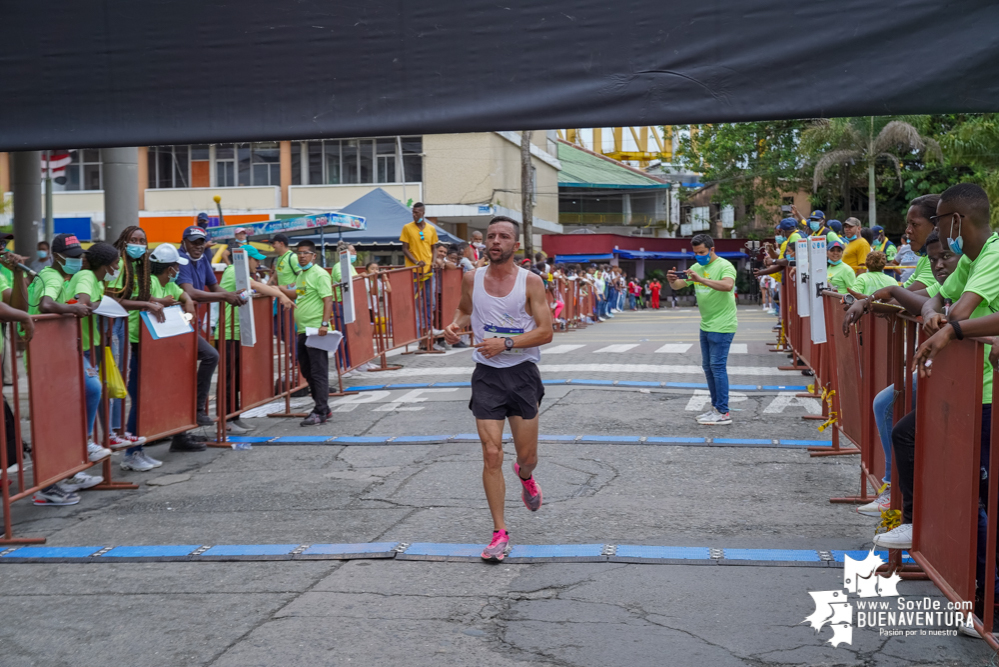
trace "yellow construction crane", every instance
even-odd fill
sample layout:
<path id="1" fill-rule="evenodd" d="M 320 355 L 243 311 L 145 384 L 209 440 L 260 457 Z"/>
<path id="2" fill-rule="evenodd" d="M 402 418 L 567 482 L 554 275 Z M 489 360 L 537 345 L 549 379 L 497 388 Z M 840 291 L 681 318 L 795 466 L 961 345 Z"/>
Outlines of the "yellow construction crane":
<path id="1" fill-rule="evenodd" d="M 638 162 L 640 167 L 647 167 L 652 160 L 661 160 L 668 163 L 672 161 L 672 126 L 664 126 L 665 139 L 660 135 L 658 126 L 634 126 L 628 128 L 638 149 L 634 151 L 624 150 L 624 127 L 611 128 L 613 139 L 613 150 L 609 151 L 604 150 L 602 139 L 603 128 L 592 128 L 592 146 L 586 146 L 579 129 L 558 130 L 558 135 L 570 143 L 579 145 L 616 160 Z M 651 135 L 658 152 L 649 150 L 649 139 Z"/>

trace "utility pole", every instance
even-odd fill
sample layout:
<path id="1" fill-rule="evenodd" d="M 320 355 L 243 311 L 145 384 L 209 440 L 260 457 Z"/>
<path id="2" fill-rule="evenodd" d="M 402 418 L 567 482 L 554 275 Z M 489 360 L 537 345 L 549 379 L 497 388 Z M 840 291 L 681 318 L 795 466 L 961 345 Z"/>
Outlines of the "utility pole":
<path id="1" fill-rule="evenodd" d="M 524 130 L 521 134 L 522 205 L 522 221 L 524 241 L 525 256 L 533 261 L 534 256 L 533 241 L 533 201 L 534 195 L 532 162 L 530 153 L 532 131 Z"/>
<path id="2" fill-rule="evenodd" d="M 52 157 L 52 151 L 47 149 L 45 160 L 46 169 L 45 186 L 45 218 L 44 239 L 47 243 L 51 243 L 54 236 L 53 190 L 51 161 Z"/>

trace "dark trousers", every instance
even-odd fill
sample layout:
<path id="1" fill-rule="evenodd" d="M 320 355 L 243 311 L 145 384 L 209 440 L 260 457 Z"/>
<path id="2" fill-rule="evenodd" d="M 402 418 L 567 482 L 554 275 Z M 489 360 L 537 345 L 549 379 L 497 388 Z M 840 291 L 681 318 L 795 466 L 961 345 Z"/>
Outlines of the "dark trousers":
<path id="1" fill-rule="evenodd" d="M 307 336 L 303 333 L 298 335 L 297 352 L 300 369 L 309 386 L 311 395 L 315 403 L 314 413 L 324 416 L 329 412 L 328 402 L 329 394 L 329 356 L 326 350 L 308 347 L 306 343 Z"/>
<path id="2" fill-rule="evenodd" d="M 198 351 L 197 356 L 199 363 L 197 375 L 197 409 L 198 413 L 207 412 L 207 402 L 211 381 L 219 362 L 219 356 L 217 350 L 199 334 L 198 339 Z"/>
<path id="3" fill-rule="evenodd" d="M 893 459 L 898 473 L 898 486 L 902 494 L 902 523 L 912 523 L 915 446 L 915 411 L 911 411 L 898 421 L 892 430 Z M 982 476 L 979 485 L 979 493 L 977 555 L 976 578 L 981 589 L 986 579 L 985 551 L 987 540 L 987 517 L 983 508 L 987 499 L 988 481 L 984 472 L 988 470 L 990 457 L 991 413 L 992 406 L 986 403 L 982 407 L 980 461 Z M 991 572 L 997 592 L 999 592 L 999 581 L 992 566 Z"/>
<path id="4" fill-rule="evenodd" d="M 6 442 L 7 466 L 13 466 L 17 461 L 17 445 L 14 416 L 6 398 L 3 399 L 5 435 Z"/>
<path id="5" fill-rule="evenodd" d="M 227 397 L 227 404 L 226 409 L 229 414 L 236 413 L 241 409 L 240 393 L 241 381 L 241 344 L 240 340 L 226 340 L 226 379 L 229 389 Z M 238 419 L 240 415 L 236 414 L 232 419 Z"/>

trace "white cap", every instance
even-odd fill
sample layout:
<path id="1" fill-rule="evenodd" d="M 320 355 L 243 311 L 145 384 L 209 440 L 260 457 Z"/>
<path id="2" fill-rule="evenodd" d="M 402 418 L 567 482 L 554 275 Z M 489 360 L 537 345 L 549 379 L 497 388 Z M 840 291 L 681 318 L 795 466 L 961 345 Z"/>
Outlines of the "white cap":
<path id="1" fill-rule="evenodd" d="M 172 245 L 168 243 L 162 243 L 150 254 L 150 261 L 155 263 L 166 264 L 170 264 L 177 263 L 183 265 L 187 265 L 189 260 L 181 256 L 176 248 Z"/>

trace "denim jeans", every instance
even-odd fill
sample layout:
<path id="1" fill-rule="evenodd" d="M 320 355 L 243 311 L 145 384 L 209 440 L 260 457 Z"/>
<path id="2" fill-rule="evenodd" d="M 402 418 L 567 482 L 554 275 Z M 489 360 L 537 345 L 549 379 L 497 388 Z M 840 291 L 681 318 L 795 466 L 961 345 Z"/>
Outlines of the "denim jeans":
<path id="1" fill-rule="evenodd" d="M 138 382 L 138 365 L 137 361 L 138 347 L 138 343 L 130 343 L 130 361 L 127 382 L 127 389 L 130 400 L 130 407 L 127 419 L 126 431 L 134 435 L 137 434 L 137 416 L 138 398 L 137 394 Z M 141 446 L 127 449 L 126 454 L 130 454 L 137 450 L 141 449 Z"/>
<path id="2" fill-rule="evenodd" d="M 886 483 L 891 483 L 892 453 L 892 434 L 894 407 L 894 403 L 896 399 L 895 385 L 890 385 L 877 394 L 873 402 L 873 408 L 876 425 L 879 434 L 885 457 L 885 475 L 882 481 Z M 911 410 L 915 407 L 917 385 L 915 373 L 912 377 L 913 388 L 912 403 Z M 904 395 L 900 391 L 899 396 Z"/>
<path id="3" fill-rule="evenodd" d="M 702 330 L 700 334 L 700 340 L 702 359 L 702 367 L 706 377 L 712 405 L 719 413 L 724 414 L 729 412 L 728 402 L 729 398 L 729 383 L 727 371 L 727 359 L 730 347 L 735 334 L 729 333 L 706 332 Z"/>
<path id="4" fill-rule="evenodd" d="M 99 408 L 102 395 L 102 385 L 99 372 L 99 366 L 94 366 L 91 362 L 89 351 L 84 353 L 83 363 L 85 378 L 86 411 L 88 435 L 92 435 L 93 433 L 96 416 Z"/>
<path id="5" fill-rule="evenodd" d="M 115 318 L 112 325 L 110 346 L 112 350 L 112 354 L 119 371 L 124 376 L 125 369 L 123 365 L 124 353 L 125 346 L 128 344 L 127 318 Z M 123 426 L 122 421 L 122 416 L 124 403 L 124 399 L 110 399 L 111 421 L 112 428 L 120 428 Z"/>
<path id="6" fill-rule="evenodd" d="M 427 332 L 433 325 L 433 314 L 435 290 L 435 280 L 432 273 L 428 279 L 414 282 L 414 297 L 416 300 L 416 312 L 418 332 L 420 334 Z M 420 297 L 423 296 L 423 302 L 421 308 Z"/>

